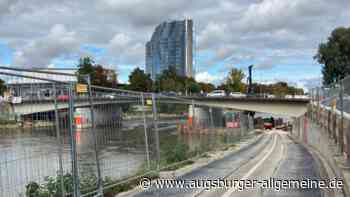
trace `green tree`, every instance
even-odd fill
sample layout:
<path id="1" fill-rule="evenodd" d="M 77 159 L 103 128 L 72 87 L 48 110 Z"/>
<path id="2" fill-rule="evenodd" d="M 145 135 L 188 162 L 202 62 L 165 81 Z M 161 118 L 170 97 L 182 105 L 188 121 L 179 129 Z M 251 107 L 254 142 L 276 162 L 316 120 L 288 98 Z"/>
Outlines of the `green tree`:
<path id="1" fill-rule="evenodd" d="M 156 90 L 163 91 L 177 91 L 175 92 L 183 91 L 184 89 L 184 78 L 180 76 L 176 73 L 175 67 L 171 67 L 168 69 L 163 71 L 163 73 L 159 76 L 158 76 L 156 84 Z"/>
<path id="2" fill-rule="evenodd" d="M 324 65 L 322 69 L 323 77 L 323 81 L 324 85 L 329 85 L 341 79 L 350 74 L 350 28 L 339 27 L 333 30 L 331 34 L 326 43 L 321 43 L 319 46 L 318 51 L 314 58 L 320 63 Z"/>
<path id="3" fill-rule="evenodd" d="M 204 92 L 208 93 L 214 90 L 215 88 L 215 86 L 213 84 L 209 83 L 198 83 L 198 84 L 200 88 L 200 90 L 202 90 Z"/>
<path id="4" fill-rule="evenodd" d="M 95 64 L 94 60 L 89 57 L 79 58 L 78 71 L 77 70 L 78 77 L 78 81 L 81 83 L 86 83 L 85 76 L 86 75 L 90 75 L 92 84 L 107 87 L 111 87 L 115 88 L 117 85 L 117 74 L 112 70 L 104 68 L 102 65 Z"/>
<path id="5" fill-rule="evenodd" d="M 185 92 L 189 94 L 196 93 L 200 92 L 200 88 L 199 84 L 195 81 L 195 79 L 191 77 L 185 77 L 184 81 L 182 82 L 184 82 Z"/>
<path id="6" fill-rule="evenodd" d="M 242 70 L 240 69 L 232 68 L 229 73 L 227 79 L 226 77 L 225 89 L 226 91 L 233 92 L 245 92 L 245 85 L 243 82 L 243 80 L 245 76 Z"/>
<path id="7" fill-rule="evenodd" d="M 129 85 L 128 87 L 130 90 L 139 91 L 149 92 L 152 91 L 152 83 L 153 83 L 149 74 L 147 74 L 142 70 L 139 68 L 135 68 L 129 76 Z"/>

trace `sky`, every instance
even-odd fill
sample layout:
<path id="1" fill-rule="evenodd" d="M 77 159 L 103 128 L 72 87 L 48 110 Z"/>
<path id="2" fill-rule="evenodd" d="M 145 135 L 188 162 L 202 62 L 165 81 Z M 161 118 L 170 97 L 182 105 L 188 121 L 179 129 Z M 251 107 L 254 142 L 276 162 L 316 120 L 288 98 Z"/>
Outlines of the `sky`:
<path id="1" fill-rule="evenodd" d="M 150 38 L 156 26 L 164 21 L 189 19 L 193 19 L 195 28 L 195 62 L 196 80 L 220 84 L 225 78 L 231 67 L 243 69 L 247 74 L 247 66 L 254 64 L 253 78 L 254 82 L 270 83 L 281 81 L 286 81 L 299 87 L 308 88 L 318 85 L 321 80 L 321 66 L 313 58 L 320 43 L 325 42 L 334 28 L 341 26 L 349 27 L 350 10 L 350 0 L 344 0 L 192 0 L 73 0 L 22 0 L 0 0 L 0 65 L 15 67 L 46 67 L 69 68 L 76 67 L 79 57 L 92 56 L 98 64 L 117 70 L 119 82 L 127 82 L 129 73 L 136 67 L 144 69 L 145 59 L 145 44 Z"/>

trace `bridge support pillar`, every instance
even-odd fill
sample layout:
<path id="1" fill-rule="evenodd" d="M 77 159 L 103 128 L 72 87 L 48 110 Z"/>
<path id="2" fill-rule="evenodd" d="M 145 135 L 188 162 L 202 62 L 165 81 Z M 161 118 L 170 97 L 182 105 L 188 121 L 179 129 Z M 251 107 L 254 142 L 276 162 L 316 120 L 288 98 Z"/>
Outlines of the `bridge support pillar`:
<path id="1" fill-rule="evenodd" d="M 188 114 L 189 114 L 187 124 L 188 132 L 202 132 L 203 129 L 207 128 L 211 128 L 224 127 L 224 113 L 222 109 L 220 108 L 196 107 L 198 106 L 193 105 L 189 105 Z"/>

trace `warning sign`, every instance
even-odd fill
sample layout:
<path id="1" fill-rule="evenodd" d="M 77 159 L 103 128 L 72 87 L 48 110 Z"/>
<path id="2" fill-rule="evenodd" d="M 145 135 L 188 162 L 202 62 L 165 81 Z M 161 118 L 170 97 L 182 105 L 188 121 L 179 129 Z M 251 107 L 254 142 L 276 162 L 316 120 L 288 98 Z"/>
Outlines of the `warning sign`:
<path id="1" fill-rule="evenodd" d="M 148 99 L 146 101 L 147 106 L 148 105 L 152 105 L 152 100 Z"/>
<path id="2" fill-rule="evenodd" d="M 77 84 L 76 87 L 76 92 L 79 93 L 84 93 L 88 92 L 88 90 L 87 85 L 83 84 Z"/>

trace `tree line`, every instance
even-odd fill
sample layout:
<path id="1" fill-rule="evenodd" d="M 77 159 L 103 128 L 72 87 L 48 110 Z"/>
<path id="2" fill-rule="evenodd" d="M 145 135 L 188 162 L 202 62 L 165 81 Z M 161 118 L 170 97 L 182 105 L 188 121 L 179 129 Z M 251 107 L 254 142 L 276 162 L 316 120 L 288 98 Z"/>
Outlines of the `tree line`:
<path id="1" fill-rule="evenodd" d="M 128 80 L 129 84 L 121 84 L 117 85 L 117 74 L 113 71 L 109 70 L 109 72 L 100 65 L 96 65 L 92 59 L 88 57 L 79 59 L 78 70 L 78 74 L 81 75 L 91 74 L 91 81 L 93 85 L 97 85 L 115 88 L 116 87 L 129 90 L 148 92 L 174 92 L 186 95 L 208 93 L 216 89 L 224 90 L 228 93 L 233 92 L 247 93 L 247 84 L 244 83 L 245 75 L 242 69 L 235 68 L 231 68 L 222 84 L 216 86 L 211 83 L 197 82 L 194 78 L 178 75 L 174 66 L 166 70 L 156 77 L 156 80 L 152 80 L 150 75 L 146 73 L 141 69 L 137 67 L 130 74 Z M 255 83 L 253 85 L 253 91 L 257 94 L 273 94 L 277 96 L 292 95 L 300 95 L 304 94 L 303 89 L 297 88 L 290 86 L 285 82 L 276 82 L 278 83 L 266 85 Z M 115 77 L 108 77 L 107 74 L 111 75 Z M 79 79 L 79 81 L 83 81 L 83 79 Z"/>

